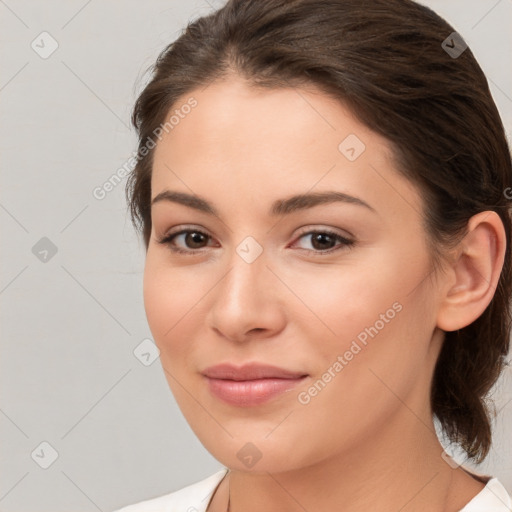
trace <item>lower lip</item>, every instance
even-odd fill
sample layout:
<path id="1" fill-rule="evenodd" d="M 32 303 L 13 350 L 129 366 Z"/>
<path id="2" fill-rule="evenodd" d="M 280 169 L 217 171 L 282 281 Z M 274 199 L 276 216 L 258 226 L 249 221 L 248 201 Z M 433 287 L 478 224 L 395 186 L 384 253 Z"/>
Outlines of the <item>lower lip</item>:
<path id="1" fill-rule="evenodd" d="M 213 395 L 229 404 L 241 407 L 258 405 L 264 403 L 281 394 L 292 389 L 304 380 L 307 377 L 303 377 L 294 379 L 270 378 L 242 381 L 227 380 L 210 378 L 206 377 L 208 382 L 209 388 Z"/>

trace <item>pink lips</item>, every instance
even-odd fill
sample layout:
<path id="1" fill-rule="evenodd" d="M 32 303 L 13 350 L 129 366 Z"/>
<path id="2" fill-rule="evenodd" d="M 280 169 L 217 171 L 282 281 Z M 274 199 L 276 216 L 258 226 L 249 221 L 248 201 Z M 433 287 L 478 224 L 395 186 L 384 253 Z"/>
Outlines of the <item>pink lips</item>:
<path id="1" fill-rule="evenodd" d="M 210 391 L 223 401 L 235 406 L 252 406 L 261 404 L 282 393 L 293 388 L 304 379 L 307 375 L 301 372 L 294 372 L 273 366 L 253 363 L 238 367 L 228 364 L 222 364 L 207 368 L 202 373 L 207 379 Z"/>

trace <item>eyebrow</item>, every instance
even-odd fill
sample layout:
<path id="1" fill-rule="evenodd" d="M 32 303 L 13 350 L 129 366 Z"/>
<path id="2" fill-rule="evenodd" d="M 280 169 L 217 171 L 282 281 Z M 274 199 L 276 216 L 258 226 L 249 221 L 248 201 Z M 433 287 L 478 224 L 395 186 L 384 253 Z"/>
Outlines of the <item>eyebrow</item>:
<path id="1" fill-rule="evenodd" d="M 376 213 L 376 210 L 367 203 L 361 199 L 338 191 L 321 192 L 301 194 L 274 201 L 270 210 L 270 215 L 274 216 L 290 214 L 294 212 L 311 208 L 318 205 L 339 202 L 362 206 Z M 210 203 L 206 200 L 196 195 L 180 192 L 168 190 L 164 190 L 154 197 L 150 204 L 153 205 L 159 202 L 166 201 L 180 204 L 207 214 L 219 216 L 217 209 Z"/>

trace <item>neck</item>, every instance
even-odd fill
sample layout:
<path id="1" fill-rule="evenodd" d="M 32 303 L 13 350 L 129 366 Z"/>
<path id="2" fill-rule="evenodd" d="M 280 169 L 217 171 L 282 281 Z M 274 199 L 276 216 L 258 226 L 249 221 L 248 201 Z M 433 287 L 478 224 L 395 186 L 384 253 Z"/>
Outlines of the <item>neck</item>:
<path id="1" fill-rule="evenodd" d="M 433 422 L 425 424 L 409 410 L 403 407 L 399 418 L 377 437 L 360 444 L 349 453 L 335 454 L 312 466 L 284 472 L 248 472 L 231 470 L 229 476 L 229 511 L 234 512 L 255 512 L 263 510 L 267 512 L 297 512 L 338 509 L 347 512 L 366 512 L 373 509 L 382 512 L 410 511 L 421 512 L 442 512 L 461 509 L 484 485 L 475 483 L 467 492 L 454 491 L 454 480 L 468 487 L 468 481 L 473 479 L 460 468 L 454 470 L 441 457 L 442 447 L 436 437 Z M 402 425 L 402 431 L 397 435 L 397 425 Z"/>

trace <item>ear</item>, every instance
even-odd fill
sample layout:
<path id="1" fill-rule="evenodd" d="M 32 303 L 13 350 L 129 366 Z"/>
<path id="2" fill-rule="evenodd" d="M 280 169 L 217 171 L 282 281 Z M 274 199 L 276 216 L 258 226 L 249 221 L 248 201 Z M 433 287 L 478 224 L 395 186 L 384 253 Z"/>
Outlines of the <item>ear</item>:
<path id="1" fill-rule="evenodd" d="M 498 214 L 493 211 L 484 211 L 473 216 L 468 222 L 468 232 L 457 248 L 456 256 L 447 270 L 447 285 L 443 291 L 437 319 L 437 326 L 444 331 L 453 331 L 463 328 L 470 324 L 482 314 L 493 298 L 503 265 L 506 247 L 506 236 L 503 224 Z"/>

